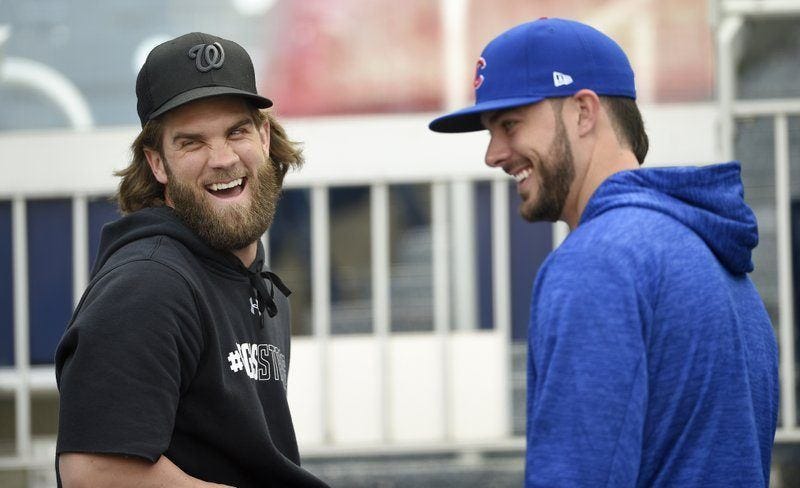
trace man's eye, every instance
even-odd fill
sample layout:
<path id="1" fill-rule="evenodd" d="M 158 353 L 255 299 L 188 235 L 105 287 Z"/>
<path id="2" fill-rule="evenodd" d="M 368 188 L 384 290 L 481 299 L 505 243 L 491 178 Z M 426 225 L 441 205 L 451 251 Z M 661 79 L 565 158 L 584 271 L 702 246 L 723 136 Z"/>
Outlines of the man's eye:
<path id="1" fill-rule="evenodd" d="M 197 141 L 193 140 L 185 140 L 180 143 L 180 148 L 189 148 L 195 146 L 197 143 Z"/>
<path id="2" fill-rule="evenodd" d="M 516 121 L 508 120 L 501 122 L 501 126 L 505 131 L 509 131 L 510 130 L 516 125 Z"/>

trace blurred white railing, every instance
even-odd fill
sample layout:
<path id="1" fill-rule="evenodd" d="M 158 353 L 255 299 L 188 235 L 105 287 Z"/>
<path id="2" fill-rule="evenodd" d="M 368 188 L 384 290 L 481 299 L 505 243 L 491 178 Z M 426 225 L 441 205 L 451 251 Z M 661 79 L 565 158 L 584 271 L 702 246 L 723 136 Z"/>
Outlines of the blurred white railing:
<path id="1" fill-rule="evenodd" d="M 780 355 L 780 425 L 776 435 L 777 442 L 800 442 L 800 428 L 797 423 L 797 361 L 795 349 L 795 331 L 796 325 L 793 275 L 793 253 L 792 236 L 789 117 L 800 117 L 800 99 L 772 99 L 746 100 L 737 98 L 737 70 L 747 39 L 747 22 L 754 20 L 794 18 L 800 24 L 800 3 L 795 0 L 717 0 L 711 3 L 717 46 L 717 100 L 720 134 L 720 154 L 724 159 L 735 158 L 736 122 L 756 118 L 771 118 L 773 122 L 774 155 L 775 227 L 775 250 L 777 265 L 776 269 L 778 317 L 777 329 Z"/>
<path id="2" fill-rule="evenodd" d="M 472 218 L 457 218 L 459 212 L 470 212 L 471 204 L 452 204 L 448 186 L 498 177 L 480 164 L 484 139 L 477 135 L 448 137 L 428 133 L 424 117 L 400 117 L 299 120 L 287 122 L 288 133 L 306 144 L 307 165 L 302 171 L 287 178 L 286 187 L 310 190 L 311 214 L 312 336 L 294 337 L 290 373 L 290 401 L 302 448 L 327 452 L 340 448 L 373 450 L 376 445 L 427 443 L 440 446 L 461 442 L 500 441 L 511 437 L 508 374 L 509 319 L 508 186 L 505 177 L 493 181 L 494 255 L 494 330 L 478 331 L 474 319 L 455 333 L 450 313 L 451 281 L 475 281 L 474 268 L 451 266 L 451 243 L 467 240 L 451 223 Z M 15 367 L 0 370 L 0 393 L 14 395 L 16 408 L 16 456 L 0 460 L 0 467 L 39 466 L 50 461 L 36 457 L 31 434 L 31 393 L 55 391 L 53 367 L 30 367 L 26 212 L 28 200 L 65 197 L 72 201 L 73 277 L 76 304 L 88 280 L 88 199 L 113 193 L 117 184 L 111 173 L 126 164 L 128 146 L 137 128 L 80 132 L 9 133 L 0 135 L 1 169 L 9 174 L 20 174 L 15 161 L 25 161 L 25 176 L 0 180 L 0 200 L 12 201 Z M 428 183 L 431 189 L 431 216 L 434 311 L 432 332 L 390 334 L 389 215 L 389 185 L 398 183 Z M 370 190 L 373 333 L 364 335 L 331 336 L 329 204 L 328 191 L 334 186 L 368 186 Z"/>
<path id="3" fill-rule="evenodd" d="M 426 126 L 431 115 L 290 119 L 285 124 L 290 136 L 305 143 L 307 164 L 301 171 L 287 176 L 286 187 L 309 189 L 311 198 L 312 335 L 293 338 L 289 395 L 301 450 L 333 456 L 356 452 L 401 452 L 409 450 L 475 450 L 487 445 L 521 447 L 524 443 L 511 432 L 510 291 L 509 218 L 507 177 L 482 165 L 487 136 L 483 133 L 447 135 L 429 133 Z M 0 200 L 12 201 L 14 261 L 15 367 L 0 371 L 0 393 L 14 396 L 16 404 L 16 456 L 0 459 L 0 466 L 45 466 L 53 460 L 35 456 L 31 441 L 31 393 L 56 391 L 52 367 L 30 367 L 29 356 L 25 213 L 28 200 L 54 197 L 69 198 L 73 201 L 73 264 L 76 301 L 86 284 L 88 267 L 87 202 L 90 197 L 112 194 L 117 184 L 112 171 L 124 167 L 137 127 L 76 132 L 0 133 L 0 174 L 15 176 L 0 179 Z M 389 240 L 387 224 L 389 184 L 424 183 L 431 187 L 433 322 L 431 333 L 390 333 Z M 372 301 L 373 333 L 354 336 L 331 335 L 329 206 L 328 189 L 355 185 L 370 187 Z M 475 280 L 474 268 L 454 266 L 450 254 L 455 245 L 472 237 L 457 223 L 471 220 L 471 201 L 454 203 L 450 187 L 491 180 L 494 330 L 477 330 L 475 322 L 456 324 L 449 303 L 476 299 L 456 293 L 452 281 Z M 646 106 L 643 110 L 652 142 L 648 164 L 703 164 L 718 161 L 715 134 L 716 108 L 713 104 Z M 795 431 L 786 430 L 778 439 L 794 439 Z"/>

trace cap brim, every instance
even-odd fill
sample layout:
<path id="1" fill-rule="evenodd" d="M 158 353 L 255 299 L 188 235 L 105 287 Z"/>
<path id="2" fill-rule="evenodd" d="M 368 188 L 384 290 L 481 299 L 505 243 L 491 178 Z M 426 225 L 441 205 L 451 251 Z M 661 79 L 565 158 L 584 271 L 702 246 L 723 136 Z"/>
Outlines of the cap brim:
<path id="1" fill-rule="evenodd" d="M 535 103 L 544 99 L 544 96 L 536 97 L 525 97 L 494 100 L 483 102 L 440 117 L 433 120 L 429 125 L 429 129 L 436 132 L 449 133 L 472 132 L 486 129 L 481 122 L 481 115 L 486 112 L 490 111 L 506 109 Z"/>
<path id="2" fill-rule="evenodd" d="M 224 95 L 231 95 L 244 97 L 254 102 L 254 105 L 259 108 L 267 108 L 273 105 L 272 101 L 264 97 L 245 91 L 225 86 L 212 86 L 196 88 L 180 94 L 167 101 L 149 115 L 148 121 L 170 110 L 189 102 L 208 97 Z"/>

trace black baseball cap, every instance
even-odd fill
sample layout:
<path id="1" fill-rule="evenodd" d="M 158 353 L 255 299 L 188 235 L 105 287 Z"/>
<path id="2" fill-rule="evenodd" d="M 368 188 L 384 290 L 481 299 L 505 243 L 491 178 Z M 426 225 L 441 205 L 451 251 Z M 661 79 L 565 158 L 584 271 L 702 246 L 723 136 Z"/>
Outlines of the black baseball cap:
<path id="1" fill-rule="evenodd" d="M 142 126 L 148 121 L 170 110 L 189 102 L 203 98 L 222 95 L 235 95 L 247 98 L 258 108 L 269 108 L 273 102 L 257 93 L 254 70 L 250 56 L 240 45 L 232 41 L 200 32 L 193 32 L 162 43 L 151 50 L 137 77 L 136 88 L 137 110 Z"/>

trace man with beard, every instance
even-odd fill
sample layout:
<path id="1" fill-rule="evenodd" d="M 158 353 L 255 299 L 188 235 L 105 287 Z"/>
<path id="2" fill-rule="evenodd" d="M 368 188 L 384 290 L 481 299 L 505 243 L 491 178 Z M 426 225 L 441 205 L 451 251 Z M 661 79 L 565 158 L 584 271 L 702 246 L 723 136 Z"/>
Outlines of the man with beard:
<path id="1" fill-rule="evenodd" d="M 751 255 L 758 238 L 755 216 L 745 203 L 738 162 L 700 167 L 641 169 L 649 144 L 635 100 L 634 76 L 626 55 L 614 41 L 586 24 L 560 19 L 540 19 L 508 30 L 487 45 L 477 65 L 475 105 L 433 120 L 429 128 L 443 133 L 488 130 L 490 138 L 484 162 L 514 177 L 522 201 L 519 212 L 527 221 L 566 221 L 572 232 L 541 266 L 534 285 L 529 326 L 526 486 L 675 486 L 764 486 L 769 484 L 771 448 L 775 432 L 778 403 L 777 346 L 768 314 L 748 274 L 753 270 Z"/>
<path id="2" fill-rule="evenodd" d="M 253 66 L 245 49 L 230 40 L 193 32 L 154 47 L 137 77 L 138 112 L 143 128 L 132 146 L 133 160 L 122 172 L 117 198 L 124 217 L 103 228 L 99 253 L 89 284 L 56 351 L 56 375 L 61 396 L 56 468 L 62 486 L 234 486 L 241 487 L 326 486 L 302 468 L 286 396 L 290 338 L 288 288 L 265 267 L 260 236 L 270 227 L 286 170 L 302 165 L 302 154 L 270 113 L 260 111 L 273 103 L 257 93 Z"/>

